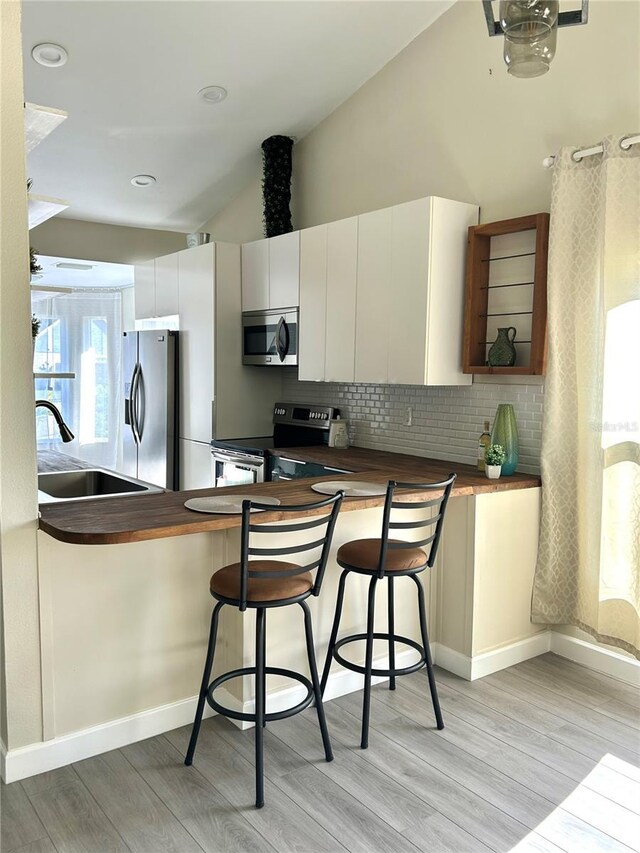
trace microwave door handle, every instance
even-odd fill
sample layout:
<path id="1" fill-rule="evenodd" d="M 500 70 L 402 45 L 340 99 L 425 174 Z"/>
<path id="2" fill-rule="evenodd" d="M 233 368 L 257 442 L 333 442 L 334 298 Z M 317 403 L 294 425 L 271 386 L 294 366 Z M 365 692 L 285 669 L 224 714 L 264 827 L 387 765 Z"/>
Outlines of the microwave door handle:
<path id="1" fill-rule="evenodd" d="M 280 317 L 277 327 L 276 334 L 276 350 L 281 362 L 284 362 L 289 350 L 290 340 L 288 326 L 284 317 Z"/>

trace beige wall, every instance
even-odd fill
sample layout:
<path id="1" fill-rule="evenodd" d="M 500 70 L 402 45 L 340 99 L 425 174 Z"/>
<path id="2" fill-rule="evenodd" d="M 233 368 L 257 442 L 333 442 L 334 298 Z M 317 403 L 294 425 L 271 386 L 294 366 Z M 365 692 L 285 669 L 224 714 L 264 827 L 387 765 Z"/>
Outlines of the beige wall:
<path id="1" fill-rule="evenodd" d="M 551 173 L 541 167 L 541 160 L 562 145 L 593 144 L 607 134 L 638 132 L 640 125 L 640 3 L 614 0 L 591 0 L 588 26 L 564 28 L 559 34 L 557 54 L 549 74 L 529 81 L 509 78 L 502 60 L 502 39 L 488 37 L 479 0 L 461 0 L 294 147 L 294 227 L 302 228 L 431 194 L 481 204 L 481 221 L 490 221 L 549 209 Z M 244 241 L 262 237 L 260 183 L 258 177 L 238 198 L 203 227 L 217 238 Z"/>
<path id="2" fill-rule="evenodd" d="M 186 238 L 184 234 L 173 232 L 120 226 L 55 217 L 47 221 L 30 232 L 30 242 L 39 254 L 50 256 L 82 259 L 118 263 L 135 263 L 175 252 L 186 248 Z"/>
<path id="3" fill-rule="evenodd" d="M 28 275 L 28 246 L 23 125 L 23 94 L 20 19 L 20 4 L 11 0 L 0 2 L 1 73 L 2 85 L 0 96 L 0 518 L 0 561 L 2 569 L 3 639 L 4 650 L 2 739 L 7 747 L 14 748 L 41 740 L 42 730 L 36 539 L 37 514 L 34 416 Z"/>

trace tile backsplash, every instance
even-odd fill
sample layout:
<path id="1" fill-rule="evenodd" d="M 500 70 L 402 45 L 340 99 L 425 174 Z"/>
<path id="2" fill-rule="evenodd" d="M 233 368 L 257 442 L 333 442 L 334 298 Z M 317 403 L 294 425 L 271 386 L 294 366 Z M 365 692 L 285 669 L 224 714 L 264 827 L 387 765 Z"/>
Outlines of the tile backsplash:
<path id="1" fill-rule="evenodd" d="M 544 391 L 542 384 L 497 384 L 480 382 L 464 387 L 431 387 L 396 385 L 363 385 L 297 381 L 297 368 L 286 368 L 283 372 L 283 399 L 288 401 L 311 402 L 339 407 L 342 417 L 349 420 L 351 443 L 357 446 L 393 452 L 405 452 L 416 455 L 471 464 L 476 464 L 478 439 L 486 419 L 492 422 L 498 403 L 510 403 L 514 406 L 520 441 L 519 472 L 539 473 Z M 408 422 L 409 408 L 411 412 L 411 426 Z"/>

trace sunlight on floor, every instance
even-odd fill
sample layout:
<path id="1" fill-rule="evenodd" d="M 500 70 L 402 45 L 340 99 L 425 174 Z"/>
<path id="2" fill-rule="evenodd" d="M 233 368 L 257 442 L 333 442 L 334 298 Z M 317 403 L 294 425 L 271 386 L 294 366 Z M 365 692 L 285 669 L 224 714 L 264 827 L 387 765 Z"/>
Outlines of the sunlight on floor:
<path id="1" fill-rule="evenodd" d="M 640 769 L 610 754 L 606 754 L 597 765 L 576 788 L 551 814 L 509 852 L 520 853 L 549 850 L 548 841 L 571 853 L 588 853 L 592 851 L 619 850 L 622 843 L 635 852 L 640 850 Z M 584 821 L 611 837 L 611 846 L 603 846 L 602 836 L 596 838 L 588 832 L 588 827 Z"/>

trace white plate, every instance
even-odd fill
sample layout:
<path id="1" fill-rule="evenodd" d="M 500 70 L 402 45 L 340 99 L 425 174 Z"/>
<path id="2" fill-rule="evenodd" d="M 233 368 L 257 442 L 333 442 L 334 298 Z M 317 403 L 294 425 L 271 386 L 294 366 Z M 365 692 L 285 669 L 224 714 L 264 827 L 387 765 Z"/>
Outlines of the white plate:
<path id="1" fill-rule="evenodd" d="M 239 495 L 211 496 L 191 499 L 185 502 L 184 506 L 189 509 L 197 512 L 223 514 L 242 514 L 242 503 L 245 499 L 260 503 L 276 506 L 280 505 L 281 501 L 277 498 L 252 494 L 241 494 Z M 252 510 L 252 512 L 259 510 Z"/>
<path id="2" fill-rule="evenodd" d="M 347 497 L 358 496 L 366 497 L 373 496 L 378 496 L 386 494 L 387 488 L 386 484 L 363 482 L 365 481 L 327 481 L 325 482 L 319 482 L 311 485 L 311 489 L 321 494 L 328 495 L 334 495 L 338 491 L 342 489 Z"/>

